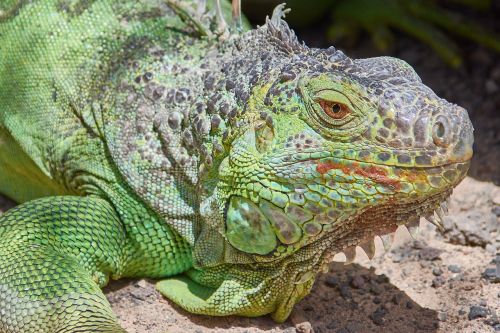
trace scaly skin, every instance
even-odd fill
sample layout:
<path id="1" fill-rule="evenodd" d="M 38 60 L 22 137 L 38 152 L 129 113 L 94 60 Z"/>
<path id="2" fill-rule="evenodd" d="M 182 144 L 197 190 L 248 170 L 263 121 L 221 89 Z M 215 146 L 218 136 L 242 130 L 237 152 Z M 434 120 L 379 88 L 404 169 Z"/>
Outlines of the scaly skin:
<path id="1" fill-rule="evenodd" d="M 308 293 L 315 278 L 336 252 L 345 251 L 349 257 L 356 244 L 371 252 L 373 236 L 393 232 L 398 225 L 414 223 L 419 217 L 442 211 L 440 205 L 465 175 L 472 152 L 472 128 L 466 111 L 437 97 L 405 62 L 387 57 L 353 60 L 334 49 L 311 49 L 299 43 L 282 18 L 280 6 L 263 28 L 228 35 L 209 15 L 196 16 L 185 2 L 177 9 L 184 21 L 161 1 L 75 0 L 7 1 L 0 4 L 0 191 L 23 204 L 0 216 L 0 332 L 122 332 L 100 288 L 111 278 L 132 277 L 159 278 L 158 290 L 188 311 L 200 314 L 257 316 L 270 313 L 276 321 L 286 320 L 294 305 Z"/>

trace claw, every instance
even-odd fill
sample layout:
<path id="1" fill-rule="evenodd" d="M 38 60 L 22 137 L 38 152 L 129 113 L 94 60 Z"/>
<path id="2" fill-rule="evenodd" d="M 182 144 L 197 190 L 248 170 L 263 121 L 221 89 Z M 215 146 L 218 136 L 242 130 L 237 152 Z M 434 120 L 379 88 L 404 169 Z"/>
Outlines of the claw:
<path id="1" fill-rule="evenodd" d="M 441 220 L 436 219 L 433 214 L 430 214 L 426 216 L 423 217 L 432 224 L 436 226 L 436 227 L 439 231 L 444 232 L 444 225 L 443 225 Z"/>

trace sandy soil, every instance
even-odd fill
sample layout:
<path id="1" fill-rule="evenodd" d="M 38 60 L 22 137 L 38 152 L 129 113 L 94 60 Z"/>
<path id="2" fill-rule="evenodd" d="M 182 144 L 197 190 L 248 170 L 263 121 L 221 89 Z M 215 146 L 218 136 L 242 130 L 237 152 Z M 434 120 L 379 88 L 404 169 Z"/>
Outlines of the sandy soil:
<path id="1" fill-rule="evenodd" d="M 269 317 L 253 318 L 230 317 L 214 318 L 189 314 L 161 296 L 154 288 L 154 281 L 145 280 L 113 282 L 105 291 L 123 326 L 132 332 L 215 332 L 239 332 L 243 333 L 264 332 L 336 332 L 340 333 L 391 332 L 500 332 L 500 283 L 494 283 L 495 259 L 495 248 L 500 242 L 498 217 L 500 200 L 500 188 L 488 183 L 468 178 L 455 190 L 450 208 L 450 213 L 445 222 L 448 231 L 442 236 L 427 222 L 422 221 L 419 234 L 414 241 L 405 230 L 399 230 L 392 250 L 383 255 L 382 243 L 378 243 L 377 256 L 372 262 L 360 251 L 354 264 L 346 266 L 342 263 L 332 263 L 329 273 L 321 275 L 314 285 L 312 293 L 297 306 L 291 319 L 281 325 L 276 324 Z M 447 238 L 453 238 L 453 242 L 463 242 L 456 233 L 461 233 L 469 238 L 483 239 L 489 246 L 487 250 L 479 246 L 451 244 Z M 458 230 L 454 224 L 458 217 L 463 223 L 475 226 L 467 230 Z M 466 219 L 477 218 L 479 213 L 485 223 Z M 484 276 L 485 271 L 490 274 L 489 279 Z M 471 211 L 478 213 L 470 216 Z"/>

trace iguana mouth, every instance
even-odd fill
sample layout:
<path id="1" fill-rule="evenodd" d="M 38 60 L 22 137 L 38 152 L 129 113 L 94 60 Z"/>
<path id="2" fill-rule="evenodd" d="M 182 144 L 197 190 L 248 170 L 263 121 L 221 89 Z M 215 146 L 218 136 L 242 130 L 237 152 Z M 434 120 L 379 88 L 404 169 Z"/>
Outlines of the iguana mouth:
<path id="1" fill-rule="evenodd" d="M 423 216 L 438 227 L 442 229 L 441 218 L 447 210 L 445 200 L 451 193 L 452 186 L 463 178 L 467 170 L 468 161 L 459 167 L 450 165 L 448 170 L 462 170 L 454 174 L 454 178 L 446 179 L 440 186 L 430 177 L 426 188 L 415 185 L 410 192 L 400 184 L 396 185 L 379 178 L 375 183 L 382 183 L 380 189 L 375 185 L 370 189 L 366 183 L 359 187 L 357 183 L 326 182 L 323 184 L 313 183 L 295 187 L 293 191 L 286 193 L 276 190 L 272 191 L 268 189 L 259 197 L 252 195 L 247 196 L 235 195 L 230 197 L 225 214 L 227 240 L 235 247 L 244 252 L 267 256 L 271 260 L 292 252 L 306 245 L 326 237 L 340 227 L 348 230 L 353 240 L 360 240 L 360 244 L 369 242 L 368 246 L 363 246 L 368 255 L 372 255 L 370 248 L 374 236 L 380 235 L 384 239 L 385 234 L 393 232 L 400 225 L 407 225 L 411 232 L 418 224 L 419 218 Z M 344 246 L 339 243 L 341 249 L 359 245 L 356 243 L 348 243 Z"/>

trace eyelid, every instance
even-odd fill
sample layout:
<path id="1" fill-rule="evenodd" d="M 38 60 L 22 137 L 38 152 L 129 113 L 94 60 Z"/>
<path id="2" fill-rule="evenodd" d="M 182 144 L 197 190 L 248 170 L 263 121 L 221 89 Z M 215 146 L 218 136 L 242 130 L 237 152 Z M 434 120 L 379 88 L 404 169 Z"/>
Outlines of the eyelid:
<path id="1" fill-rule="evenodd" d="M 314 97 L 314 101 L 319 99 L 333 102 L 337 102 L 345 105 L 351 108 L 352 108 L 352 104 L 350 100 L 342 93 L 335 90 L 327 89 L 325 89 L 317 92 Z"/>

